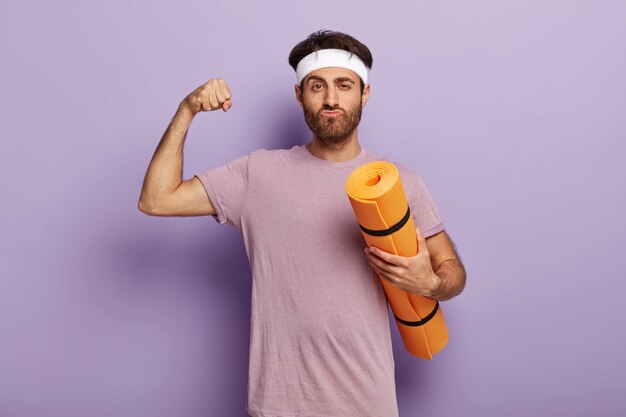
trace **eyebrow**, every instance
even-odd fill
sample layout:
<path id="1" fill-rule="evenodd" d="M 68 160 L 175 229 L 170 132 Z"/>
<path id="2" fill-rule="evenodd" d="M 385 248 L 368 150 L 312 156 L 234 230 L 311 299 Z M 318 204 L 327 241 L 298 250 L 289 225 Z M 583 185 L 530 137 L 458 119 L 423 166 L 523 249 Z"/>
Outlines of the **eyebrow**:
<path id="1" fill-rule="evenodd" d="M 349 82 L 353 84 L 356 84 L 353 80 L 348 77 L 337 77 L 339 78 L 335 78 L 334 82 L 336 83 L 345 82 Z M 323 78 L 319 76 L 315 75 L 311 75 L 307 80 L 307 84 L 312 80 L 318 80 L 323 82 L 327 81 Z"/>

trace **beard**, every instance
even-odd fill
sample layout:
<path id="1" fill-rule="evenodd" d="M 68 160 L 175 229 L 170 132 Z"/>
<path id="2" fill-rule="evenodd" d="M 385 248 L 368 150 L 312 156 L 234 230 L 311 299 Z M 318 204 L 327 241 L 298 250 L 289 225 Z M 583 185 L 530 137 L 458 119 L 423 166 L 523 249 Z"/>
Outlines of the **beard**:
<path id="1" fill-rule="evenodd" d="M 362 107 L 360 99 L 356 105 L 349 109 L 339 116 L 327 117 L 320 114 L 325 110 L 344 110 L 337 106 L 332 108 L 325 106 L 316 113 L 305 105 L 303 108 L 306 122 L 312 131 L 323 144 L 330 148 L 338 148 L 347 142 L 348 138 L 360 123 L 362 112 Z"/>

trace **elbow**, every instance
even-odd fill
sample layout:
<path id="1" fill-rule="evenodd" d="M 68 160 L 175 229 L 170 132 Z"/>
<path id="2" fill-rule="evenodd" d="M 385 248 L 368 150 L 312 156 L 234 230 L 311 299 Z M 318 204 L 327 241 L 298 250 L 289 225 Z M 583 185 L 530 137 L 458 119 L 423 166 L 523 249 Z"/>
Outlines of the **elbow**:
<path id="1" fill-rule="evenodd" d="M 149 211 L 149 209 L 147 205 L 144 201 L 140 199 L 138 202 L 137 206 L 139 211 L 142 213 L 146 214 L 150 214 Z"/>
<path id="2" fill-rule="evenodd" d="M 459 262 L 461 266 L 459 275 L 460 275 L 457 281 L 457 284 L 454 291 L 452 296 L 449 298 L 453 298 L 459 295 L 464 291 L 466 284 L 466 271 L 462 263 Z"/>
<path id="3" fill-rule="evenodd" d="M 140 198 L 137 205 L 140 212 L 150 216 L 157 216 L 161 217 L 166 216 L 171 216 L 171 210 L 167 208 L 170 207 L 169 200 L 161 198 L 157 199 Z"/>
<path id="4" fill-rule="evenodd" d="M 154 205 L 149 203 L 143 199 L 139 199 L 137 207 L 140 212 L 146 214 L 146 215 L 155 216 L 157 215 L 157 211 Z"/>
<path id="5" fill-rule="evenodd" d="M 440 279 L 442 280 L 441 290 L 435 298 L 439 301 L 446 301 L 456 297 L 464 291 L 466 284 L 466 270 L 460 259 L 451 259 L 446 264 L 447 271 L 441 271 Z"/>
<path id="6" fill-rule="evenodd" d="M 464 291 L 465 287 L 466 279 L 465 274 L 464 272 L 461 281 L 457 286 L 451 297 L 448 298 L 453 298 L 458 296 L 459 295 Z"/>

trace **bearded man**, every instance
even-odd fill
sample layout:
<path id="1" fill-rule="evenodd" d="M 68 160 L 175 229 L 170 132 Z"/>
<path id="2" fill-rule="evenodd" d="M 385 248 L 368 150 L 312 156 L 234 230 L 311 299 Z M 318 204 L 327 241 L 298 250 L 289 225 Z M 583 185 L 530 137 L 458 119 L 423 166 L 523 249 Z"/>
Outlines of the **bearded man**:
<path id="1" fill-rule="evenodd" d="M 224 79 L 215 77 L 186 96 L 160 142 L 147 170 L 138 206 L 143 213 L 156 216 L 212 216 L 220 223 L 237 227 L 243 238 L 252 272 L 251 327 L 247 411 L 254 417 L 331 416 L 387 417 L 398 416 L 392 347 L 386 298 L 378 274 L 404 290 L 437 300 L 447 300 L 459 294 L 465 286 L 465 270 L 445 229 L 431 195 L 419 175 L 398 162 L 393 162 L 398 168 L 417 230 L 420 252 L 417 257 L 407 258 L 366 247 L 344 188 L 349 174 L 362 163 L 389 159 L 361 147 L 358 142 L 358 126 L 370 92 L 368 73 L 373 61 L 369 48 L 351 36 L 341 32 L 317 31 L 295 46 L 288 57 L 296 74 L 295 95 L 313 135 L 309 143 L 285 149 L 259 149 L 222 166 L 200 172 L 187 180 L 182 180 L 183 145 L 189 125 L 198 112 L 232 108 L 232 94 Z"/>

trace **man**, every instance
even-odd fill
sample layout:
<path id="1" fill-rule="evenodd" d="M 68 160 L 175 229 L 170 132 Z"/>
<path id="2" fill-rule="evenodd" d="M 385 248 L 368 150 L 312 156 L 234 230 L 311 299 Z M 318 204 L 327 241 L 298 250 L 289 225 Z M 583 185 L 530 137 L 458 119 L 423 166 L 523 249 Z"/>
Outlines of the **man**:
<path id="1" fill-rule="evenodd" d="M 182 182 L 183 143 L 191 120 L 199 111 L 228 110 L 232 107 L 232 93 L 222 78 L 211 79 L 184 99 L 154 154 L 146 175 L 138 208 L 146 214 L 161 216 L 213 215 L 220 224 L 228 223 L 241 231 L 253 274 L 249 374 L 247 412 L 256 417 L 316 416 L 358 416 L 385 417 L 398 415 L 394 378 L 394 367 L 386 298 L 376 271 L 403 290 L 444 301 L 459 294 L 465 284 L 465 270 L 445 230 L 429 192 L 418 175 L 396 162 L 417 229 L 420 251 L 415 257 L 401 257 L 372 248 L 363 253 L 365 243 L 344 189 L 346 179 L 355 168 L 369 161 L 387 159 L 359 147 L 357 128 L 370 91 L 367 72 L 372 65 L 370 49 L 352 37 L 339 32 L 318 31 L 295 46 L 288 60 L 296 72 L 295 94 L 314 137 L 308 145 L 276 150 L 260 149 L 220 167 L 200 173 Z"/>

